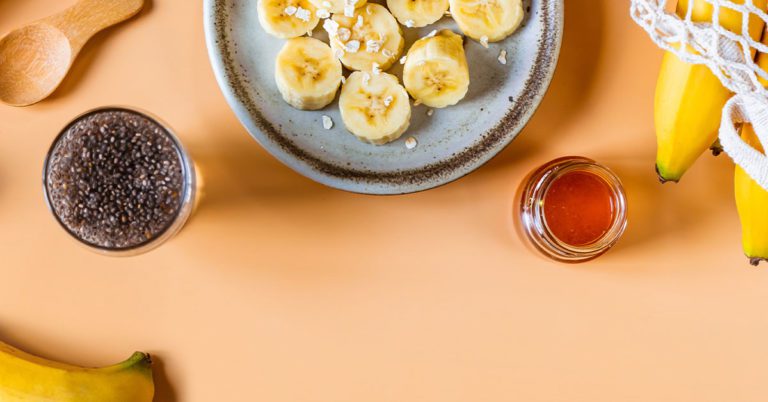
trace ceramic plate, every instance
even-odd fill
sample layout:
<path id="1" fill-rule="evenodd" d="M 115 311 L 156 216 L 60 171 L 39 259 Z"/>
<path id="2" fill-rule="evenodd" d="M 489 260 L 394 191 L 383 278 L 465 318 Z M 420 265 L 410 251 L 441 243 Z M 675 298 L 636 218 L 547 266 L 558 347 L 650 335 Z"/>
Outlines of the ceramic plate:
<path id="1" fill-rule="evenodd" d="M 505 41 L 491 44 L 489 50 L 467 38 L 465 47 L 469 64 L 471 81 L 467 97 L 456 106 L 435 110 L 430 117 L 426 106 L 413 107 L 410 129 L 398 140 L 380 147 L 360 142 L 344 128 L 336 101 L 321 111 L 298 111 L 287 105 L 277 90 L 274 78 L 274 59 L 285 41 L 269 36 L 258 23 L 256 0 L 205 0 L 205 27 L 209 54 L 219 85 L 233 110 L 252 136 L 275 157 L 300 173 L 328 186 L 353 192 L 375 194 L 400 194 L 429 189 L 450 182 L 471 172 L 493 157 L 515 138 L 535 111 L 551 80 L 558 59 L 563 27 L 563 0 L 530 0 L 525 3 L 527 11 L 523 26 Z M 414 41 L 435 29 L 448 28 L 460 33 L 452 19 L 445 17 L 435 25 L 418 29 L 403 28 L 407 50 Z M 322 123 L 322 115 L 329 115 L 335 123 L 331 130 L 324 130 Z M 413 136 L 419 143 L 414 149 L 407 149 L 404 140 Z M 508 51 L 507 64 L 503 65 L 497 59 L 502 48 Z M 320 26 L 313 31 L 316 38 L 328 39 Z M 401 78 L 402 66 L 397 63 L 390 71 Z"/>

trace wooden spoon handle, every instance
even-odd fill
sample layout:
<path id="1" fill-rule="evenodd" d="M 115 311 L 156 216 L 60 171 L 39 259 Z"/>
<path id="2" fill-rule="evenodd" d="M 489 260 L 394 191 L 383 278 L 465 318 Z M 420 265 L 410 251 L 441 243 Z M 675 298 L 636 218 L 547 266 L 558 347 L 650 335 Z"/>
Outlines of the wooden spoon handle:
<path id="1" fill-rule="evenodd" d="M 58 14 L 45 19 L 44 21 L 58 28 L 69 38 L 72 48 L 72 57 L 74 58 L 82 47 L 94 34 L 108 27 L 123 21 L 137 14 L 143 8 L 145 0 L 80 0 L 77 4 Z"/>

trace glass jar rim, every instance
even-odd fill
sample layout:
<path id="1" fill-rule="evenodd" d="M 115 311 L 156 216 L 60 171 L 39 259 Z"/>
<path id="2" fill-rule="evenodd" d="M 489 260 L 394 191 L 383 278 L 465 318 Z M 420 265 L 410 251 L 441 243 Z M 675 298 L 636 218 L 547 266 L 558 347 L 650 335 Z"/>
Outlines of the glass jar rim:
<path id="1" fill-rule="evenodd" d="M 73 238 L 86 247 L 99 253 L 114 256 L 131 256 L 145 253 L 154 249 L 175 235 L 184 225 L 191 215 L 196 194 L 196 185 L 197 179 L 194 164 L 190 155 L 172 128 L 164 121 L 155 115 L 142 109 L 126 106 L 113 105 L 99 107 L 88 110 L 71 119 L 59 132 L 53 140 L 45 157 L 43 168 L 43 189 L 46 205 L 60 226 Z M 164 228 L 145 241 L 125 247 L 107 247 L 87 241 L 75 233 L 63 222 L 53 206 L 48 187 L 48 178 L 51 158 L 62 137 L 77 123 L 90 116 L 113 111 L 133 113 L 147 119 L 163 129 L 163 134 L 171 140 L 181 163 L 183 183 L 182 194 L 179 207 L 175 215 Z"/>

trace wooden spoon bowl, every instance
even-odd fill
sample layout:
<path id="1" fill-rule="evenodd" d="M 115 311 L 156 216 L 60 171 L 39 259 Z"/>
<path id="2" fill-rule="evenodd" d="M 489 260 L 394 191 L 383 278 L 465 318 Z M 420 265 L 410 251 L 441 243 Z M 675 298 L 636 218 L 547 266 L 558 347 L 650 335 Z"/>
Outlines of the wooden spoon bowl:
<path id="1" fill-rule="evenodd" d="M 13 31 L 0 40 L 0 101 L 15 106 L 24 106 L 34 104 L 48 97 L 60 85 L 83 46 L 96 33 L 108 27 L 123 21 L 138 13 L 144 5 L 144 0 L 82 0 L 72 7 L 58 14 Z"/>
<path id="2" fill-rule="evenodd" d="M 67 73 L 72 55 L 72 50 L 66 36 L 59 30 L 49 25 L 41 24 L 35 24 L 14 31 L 0 41 L 0 100 L 6 103 L 19 106 L 32 104 L 52 93 Z"/>

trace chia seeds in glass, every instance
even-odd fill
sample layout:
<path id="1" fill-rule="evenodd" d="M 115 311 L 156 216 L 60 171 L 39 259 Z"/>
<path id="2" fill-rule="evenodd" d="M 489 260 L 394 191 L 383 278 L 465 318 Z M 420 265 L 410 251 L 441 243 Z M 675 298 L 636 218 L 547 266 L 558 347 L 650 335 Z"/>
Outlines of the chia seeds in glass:
<path id="1" fill-rule="evenodd" d="M 53 144 L 46 161 L 44 173 L 44 187 L 49 207 L 62 226 L 77 239 L 90 246 L 106 252 L 126 252 L 139 253 L 153 248 L 169 238 L 179 230 L 190 214 L 194 191 L 194 168 L 178 140 L 166 127 L 143 113 L 123 108 L 105 108 L 89 112 L 77 118 L 64 129 Z"/>

